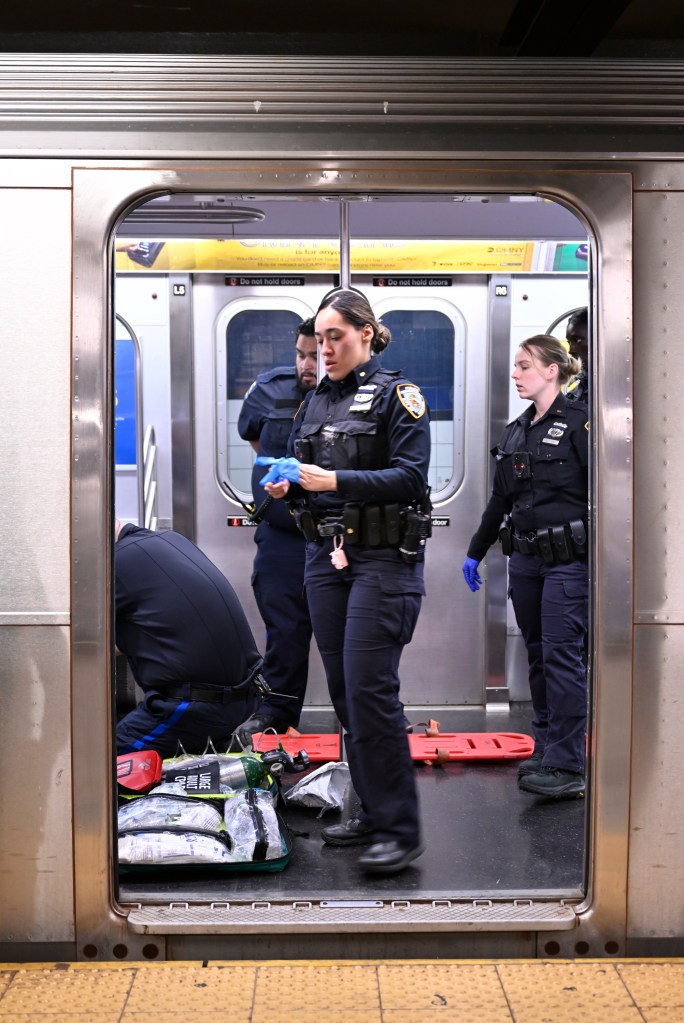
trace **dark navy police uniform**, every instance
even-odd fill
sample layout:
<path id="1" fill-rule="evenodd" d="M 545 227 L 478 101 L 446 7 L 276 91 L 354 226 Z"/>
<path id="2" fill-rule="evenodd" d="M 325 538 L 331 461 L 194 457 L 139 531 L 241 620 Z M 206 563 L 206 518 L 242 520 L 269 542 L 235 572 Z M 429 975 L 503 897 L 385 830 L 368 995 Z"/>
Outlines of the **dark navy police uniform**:
<path id="1" fill-rule="evenodd" d="M 533 727 L 536 753 L 543 751 L 542 767 L 580 773 L 584 772 L 587 695 L 584 648 L 588 624 L 588 581 L 586 530 L 588 507 L 588 418 L 586 405 L 560 395 L 539 422 L 533 423 L 534 405 L 506 427 L 499 445 L 495 450 L 496 470 L 492 495 L 468 550 L 468 556 L 480 562 L 497 538 L 504 516 L 511 515 L 513 549 L 509 564 L 509 593 L 528 653 L 529 679 L 534 714 Z M 555 533 L 551 527 L 565 527 Z"/>
<path id="2" fill-rule="evenodd" d="M 267 629 L 263 674 L 272 691 L 261 705 L 260 713 L 274 715 L 285 726 L 298 724 L 304 700 L 308 677 L 309 652 L 312 629 L 304 588 L 305 541 L 285 502 L 270 500 L 255 534 L 257 549 L 253 565 L 252 586 L 259 611 Z M 238 432 L 245 441 L 259 441 L 259 454 L 277 458 L 285 456 L 294 417 L 305 396 L 298 385 L 295 367 L 279 367 L 259 375 L 246 395 L 238 421 Z M 256 507 L 261 508 L 267 496 L 259 482 L 268 471 L 264 466 L 255 465 L 252 474 L 252 488 Z"/>
<path id="3" fill-rule="evenodd" d="M 323 379 L 297 415 L 291 444 L 303 462 L 337 471 L 336 492 L 306 492 L 293 485 L 289 496 L 304 496 L 319 538 L 307 543 L 305 579 L 314 632 L 325 669 L 332 702 L 346 734 L 346 749 L 352 781 L 362 805 L 361 819 L 373 828 L 374 842 L 399 842 L 412 849 L 420 842 L 420 826 L 414 774 L 399 691 L 398 668 L 403 647 L 411 641 L 424 593 L 422 552 L 411 564 L 403 560 L 395 535 L 388 541 L 385 518 L 419 500 L 425 495 L 430 451 L 429 418 L 421 392 L 398 374 L 382 370 L 377 355 L 339 382 Z M 350 564 L 339 571 L 330 561 L 334 539 L 319 534 L 342 516 L 344 507 L 359 515 L 361 543 L 351 544 L 352 534 L 345 531 L 344 552 Z M 369 533 L 368 524 L 378 526 L 374 534 Z M 363 541 L 378 539 L 378 547 Z"/>
<path id="4" fill-rule="evenodd" d="M 119 722 L 117 729 L 117 747 L 119 754 L 141 749 L 154 749 L 164 756 L 175 756 L 179 741 L 187 752 L 202 753 L 210 737 L 218 751 L 225 751 L 235 728 L 253 709 L 257 702 L 251 682 L 259 671 L 262 663 L 244 612 L 231 585 L 207 557 L 185 537 L 173 531 L 156 533 L 130 524 L 122 527 L 115 548 L 116 602 L 116 646 L 126 656 L 136 681 L 145 693 L 143 701 Z"/>

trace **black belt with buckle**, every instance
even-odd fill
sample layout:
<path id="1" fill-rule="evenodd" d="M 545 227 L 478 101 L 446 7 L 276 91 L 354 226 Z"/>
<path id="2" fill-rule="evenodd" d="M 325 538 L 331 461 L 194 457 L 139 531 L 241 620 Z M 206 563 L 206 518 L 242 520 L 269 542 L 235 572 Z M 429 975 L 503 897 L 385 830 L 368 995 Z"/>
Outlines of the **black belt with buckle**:
<path id="1" fill-rule="evenodd" d="M 586 527 L 581 519 L 570 522 L 538 529 L 528 535 L 512 533 L 510 538 L 512 550 L 525 554 L 532 554 L 540 556 L 545 564 L 552 565 L 569 563 L 577 559 L 584 559 L 587 555 L 588 544 Z"/>
<path id="2" fill-rule="evenodd" d="M 315 527 L 319 536 L 324 538 L 344 535 L 345 531 L 342 519 L 338 517 L 327 517 L 319 520 L 314 520 Z"/>
<path id="3" fill-rule="evenodd" d="M 537 539 L 535 535 L 527 536 L 513 533 L 511 537 L 512 550 L 525 554 L 535 554 L 539 553 L 537 543 Z"/>

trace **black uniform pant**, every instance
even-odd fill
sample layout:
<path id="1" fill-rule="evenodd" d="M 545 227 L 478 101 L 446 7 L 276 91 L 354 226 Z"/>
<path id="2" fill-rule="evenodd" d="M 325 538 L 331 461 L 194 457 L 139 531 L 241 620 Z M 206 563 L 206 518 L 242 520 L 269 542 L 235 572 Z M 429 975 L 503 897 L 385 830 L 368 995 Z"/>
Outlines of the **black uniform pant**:
<path id="1" fill-rule="evenodd" d="M 273 692 L 267 695 L 260 707 L 260 713 L 274 714 L 285 726 L 298 725 L 307 686 L 312 627 L 304 587 L 305 542 L 301 534 L 288 532 L 263 523 L 259 528 L 252 581 L 255 599 L 266 628 L 266 644 L 262 673 Z"/>
<path id="2" fill-rule="evenodd" d="M 398 668 L 404 646 L 411 640 L 424 593 L 423 564 L 406 565 L 394 549 L 375 551 L 345 547 L 350 566 L 338 571 L 330 562 L 331 540 L 322 544 L 308 543 L 305 580 L 315 638 L 323 661 L 332 703 L 346 733 L 345 742 L 352 783 L 362 803 L 362 817 L 374 827 L 376 842 L 395 840 L 413 848 L 420 840 L 420 826 L 413 764 L 410 754 L 399 690 Z"/>
<path id="3" fill-rule="evenodd" d="M 118 723 L 116 731 L 117 754 L 121 754 L 140 750 L 156 750 L 163 757 L 174 757 L 182 748 L 188 753 L 203 754 L 210 740 L 217 752 L 222 753 L 228 749 L 233 731 L 254 711 L 259 701 L 255 691 L 247 689 L 239 697 L 225 704 L 168 698 L 161 688 L 147 691 L 141 703 Z"/>
<path id="4" fill-rule="evenodd" d="M 509 562 L 509 593 L 527 649 L 529 669 L 529 681 L 534 714 L 532 727 L 536 751 L 543 751 L 542 766 L 580 772 L 584 771 L 586 744 L 587 688 L 584 650 L 588 624 L 588 572 L 586 559 L 565 564 L 546 565 L 539 556 L 513 552 Z"/>

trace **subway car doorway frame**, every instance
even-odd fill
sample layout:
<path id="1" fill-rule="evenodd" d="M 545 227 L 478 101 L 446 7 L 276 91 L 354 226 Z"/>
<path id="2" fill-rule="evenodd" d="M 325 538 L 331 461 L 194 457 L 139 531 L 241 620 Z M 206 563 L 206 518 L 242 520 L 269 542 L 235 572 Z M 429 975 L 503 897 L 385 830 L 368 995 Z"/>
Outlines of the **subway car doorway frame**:
<path id="1" fill-rule="evenodd" d="M 294 160 L 275 170 L 272 161 L 216 160 L 197 165 L 113 160 L 108 166 L 75 168 L 73 176 L 72 585 L 73 786 L 74 860 L 77 949 L 94 945 L 105 958 L 124 939 L 132 956 L 151 933 L 193 932 L 193 922 L 164 915 L 128 920 L 130 908 L 116 904 L 114 804 L 111 605 L 112 538 L 111 501 L 113 462 L 112 446 L 113 246 L 116 224 L 141 200 L 171 191 L 215 191 L 305 193 L 321 195 L 385 192 L 420 195 L 481 192 L 542 195 L 570 206 L 585 222 L 592 240 L 593 280 L 592 319 L 601 342 L 596 391 L 600 398 L 591 420 L 594 437 L 594 564 L 595 677 L 591 757 L 592 771 L 587 893 L 582 904 L 571 907 L 548 903 L 545 916 L 535 918 L 513 900 L 502 914 L 454 905 L 454 913 L 401 914 L 401 907 L 372 921 L 315 912 L 304 926 L 319 932 L 387 927 L 398 930 L 543 930 L 557 939 L 562 953 L 578 935 L 612 937 L 622 946 L 625 940 L 629 795 L 622 781 L 630 771 L 629 749 L 622 739 L 631 729 L 633 596 L 632 561 L 632 297 L 632 175 L 598 163 L 588 168 L 554 158 L 504 164 L 497 160 L 423 161 L 407 160 Z M 237 933 L 257 929 L 258 919 L 248 912 L 216 921 L 215 931 Z M 295 929 L 304 923 L 284 905 L 276 930 Z M 601 464 L 622 466 L 621 473 L 601 476 Z M 626 538 L 621 558 L 614 555 L 616 535 Z M 621 602 L 608 600 L 609 593 L 621 593 Z M 273 916 L 262 925 L 273 927 Z"/>

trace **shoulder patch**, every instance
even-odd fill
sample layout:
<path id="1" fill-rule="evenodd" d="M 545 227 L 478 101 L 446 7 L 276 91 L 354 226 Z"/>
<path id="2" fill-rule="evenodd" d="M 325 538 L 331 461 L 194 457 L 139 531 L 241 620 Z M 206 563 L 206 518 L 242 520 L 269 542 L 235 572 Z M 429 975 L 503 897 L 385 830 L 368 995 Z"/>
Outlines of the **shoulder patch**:
<path id="1" fill-rule="evenodd" d="M 584 425 L 585 425 L 585 430 L 589 431 L 589 421 L 587 420 Z"/>
<path id="2" fill-rule="evenodd" d="M 422 417 L 426 409 L 426 405 L 424 397 L 418 386 L 410 383 L 397 384 L 396 391 L 400 402 L 413 418 L 418 419 Z"/>

